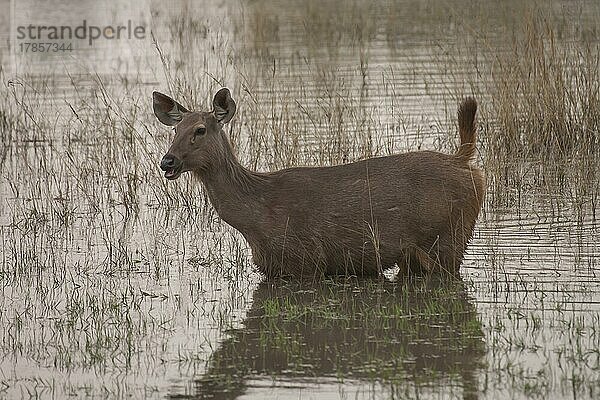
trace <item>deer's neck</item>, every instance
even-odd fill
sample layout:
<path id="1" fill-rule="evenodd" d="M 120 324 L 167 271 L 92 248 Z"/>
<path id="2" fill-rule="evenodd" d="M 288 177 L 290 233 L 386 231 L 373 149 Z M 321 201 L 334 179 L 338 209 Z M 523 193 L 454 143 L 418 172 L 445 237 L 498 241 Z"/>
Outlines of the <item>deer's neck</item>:
<path id="1" fill-rule="evenodd" d="M 196 171 L 205 186 L 211 202 L 216 211 L 223 220 L 244 234 L 259 229 L 267 217 L 267 209 L 264 197 L 267 192 L 267 179 L 265 175 L 254 172 L 244 168 L 233 154 L 231 147 L 227 145 L 226 154 L 214 162 L 208 170 Z"/>

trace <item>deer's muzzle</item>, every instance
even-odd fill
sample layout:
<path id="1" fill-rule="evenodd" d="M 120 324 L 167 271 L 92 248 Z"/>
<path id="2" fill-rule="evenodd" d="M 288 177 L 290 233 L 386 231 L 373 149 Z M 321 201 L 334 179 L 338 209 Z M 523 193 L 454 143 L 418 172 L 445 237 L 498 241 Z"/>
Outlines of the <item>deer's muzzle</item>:
<path id="1" fill-rule="evenodd" d="M 165 178 L 172 180 L 176 179 L 180 176 L 183 166 L 183 162 L 173 155 L 171 154 L 166 154 L 161 161 L 160 167 L 165 173 Z"/>

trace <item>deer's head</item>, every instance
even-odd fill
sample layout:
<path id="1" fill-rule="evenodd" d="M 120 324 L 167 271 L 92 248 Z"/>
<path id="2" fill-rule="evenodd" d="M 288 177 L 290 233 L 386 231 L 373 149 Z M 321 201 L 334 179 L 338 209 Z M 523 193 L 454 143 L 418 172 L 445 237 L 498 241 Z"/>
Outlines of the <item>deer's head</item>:
<path id="1" fill-rule="evenodd" d="M 153 92 L 153 105 L 155 117 L 165 125 L 174 127 L 175 135 L 172 144 L 160 163 L 160 167 L 165 173 L 165 178 L 172 180 L 176 179 L 185 171 L 201 171 L 208 170 L 214 163 L 214 159 L 222 156 L 229 145 L 225 136 L 222 131 L 222 127 L 232 119 L 236 110 L 236 102 L 231 98 L 230 91 L 226 88 L 222 88 L 215 95 L 213 101 L 213 110 L 209 112 L 195 111 L 189 111 L 179 103 L 168 96 L 158 92 Z"/>

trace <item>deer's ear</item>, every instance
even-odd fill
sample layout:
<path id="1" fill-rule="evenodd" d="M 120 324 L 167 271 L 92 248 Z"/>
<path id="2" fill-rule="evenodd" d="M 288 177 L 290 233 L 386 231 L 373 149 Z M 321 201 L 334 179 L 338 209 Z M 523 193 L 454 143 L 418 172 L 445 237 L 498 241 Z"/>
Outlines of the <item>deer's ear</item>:
<path id="1" fill-rule="evenodd" d="M 236 103 L 232 98 L 229 89 L 225 88 L 221 88 L 215 95 L 213 101 L 213 113 L 215 117 L 220 124 L 225 124 L 231 120 L 234 115 L 236 111 Z"/>
<path id="2" fill-rule="evenodd" d="M 184 114 L 189 112 L 186 108 L 168 96 L 159 92 L 155 91 L 153 93 L 153 109 L 155 115 L 160 122 L 168 126 L 173 126 L 182 120 Z"/>

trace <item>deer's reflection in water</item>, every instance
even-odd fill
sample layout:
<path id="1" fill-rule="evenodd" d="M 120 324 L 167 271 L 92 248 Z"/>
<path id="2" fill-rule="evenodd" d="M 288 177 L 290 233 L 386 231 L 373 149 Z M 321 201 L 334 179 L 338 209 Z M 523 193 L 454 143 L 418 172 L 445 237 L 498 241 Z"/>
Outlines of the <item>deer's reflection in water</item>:
<path id="1" fill-rule="evenodd" d="M 395 283 L 376 280 L 364 281 L 333 280 L 317 283 L 270 281 L 261 283 L 255 291 L 253 305 L 241 329 L 233 330 L 211 357 L 206 374 L 194 384 L 196 392 L 192 397 L 233 399 L 246 392 L 257 380 L 305 384 L 323 379 L 362 381 L 381 383 L 394 392 L 416 391 L 419 387 L 452 386 L 466 398 L 476 398 L 477 386 L 477 370 L 482 367 L 485 348 L 479 323 L 473 304 L 469 300 L 463 281 L 431 278 Z"/>

